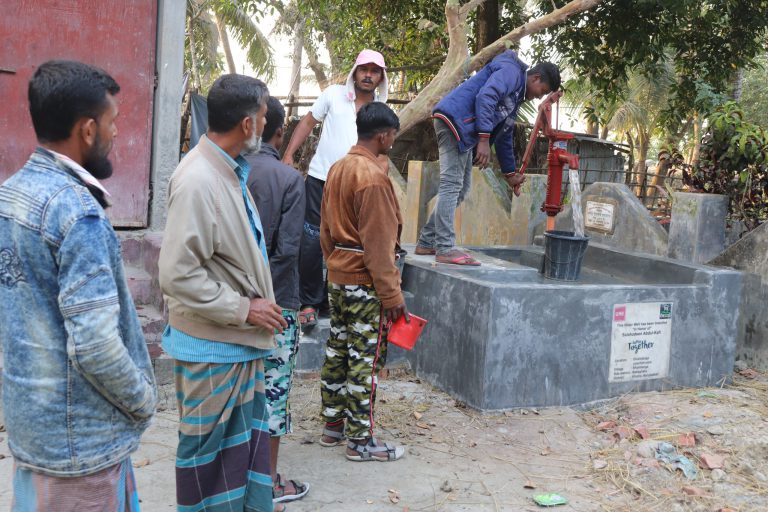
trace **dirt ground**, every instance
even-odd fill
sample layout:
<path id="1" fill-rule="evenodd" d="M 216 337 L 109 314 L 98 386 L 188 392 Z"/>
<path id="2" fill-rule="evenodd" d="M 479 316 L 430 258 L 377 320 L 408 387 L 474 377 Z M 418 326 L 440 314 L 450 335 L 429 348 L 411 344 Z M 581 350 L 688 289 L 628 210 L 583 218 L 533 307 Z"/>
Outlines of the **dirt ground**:
<path id="1" fill-rule="evenodd" d="M 404 371 L 381 381 L 376 411 L 379 437 L 408 446 L 406 458 L 392 463 L 356 463 L 345 461 L 342 448 L 322 448 L 318 443 L 319 386 L 315 378 L 298 380 L 292 392 L 294 432 L 283 440 L 280 472 L 312 484 L 307 498 L 289 505 L 289 511 L 527 511 L 546 510 L 533 503 L 532 496 L 553 491 L 567 498 L 569 504 L 552 509 L 567 511 L 659 511 L 663 512 L 768 511 L 768 375 L 747 370 L 730 385 L 719 388 L 629 394 L 590 408 L 558 408 L 513 410 L 502 414 L 478 414 Z M 144 512 L 175 509 L 173 468 L 177 421 L 173 388 L 162 387 L 163 404 L 133 460 Z M 0 510 L 10 509 L 12 464 L 5 433 L 0 436 Z M 655 458 L 657 443 L 670 442 L 675 455 L 684 455 L 699 470 L 695 479 L 689 481 L 682 472 Z"/>

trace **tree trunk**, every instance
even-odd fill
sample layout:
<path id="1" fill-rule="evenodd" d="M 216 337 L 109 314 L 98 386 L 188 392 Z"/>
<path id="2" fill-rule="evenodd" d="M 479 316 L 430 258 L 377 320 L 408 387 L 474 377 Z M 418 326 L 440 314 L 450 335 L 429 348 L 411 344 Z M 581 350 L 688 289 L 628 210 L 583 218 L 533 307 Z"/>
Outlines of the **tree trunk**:
<path id="1" fill-rule="evenodd" d="M 196 52 L 196 42 L 193 29 L 193 19 L 190 17 L 187 24 L 189 37 L 188 37 L 190 48 L 191 71 L 192 73 L 193 85 L 192 90 L 198 91 L 201 86 L 201 80 L 198 67 Z"/>
<path id="2" fill-rule="evenodd" d="M 475 42 L 475 53 L 492 43 L 500 37 L 499 28 L 499 0 L 484 0 L 486 1 L 477 8 Z"/>
<path id="3" fill-rule="evenodd" d="M 734 73 L 731 82 L 731 96 L 734 101 L 740 101 L 742 93 L 743 86 L 744 72 L 744 68 L 738 68 Z"/>
<path id="4" fill-rule="evenodd" d="M 308 58 L 308 65 L 313 72 L 321 90 L 325 89 L 328 85 L 329 81 L 323 66 L 319 61 L 316 49 L 313 47 L 309 38 L 305 36 L 304 39 L 304 50 Z"/>
<path id="5" fill-rule="evenodd" d="M 625 135 L 627 139 L 627 143 L 629 147 L 628 160 L 628 171 L 625 177 L 625 185 L 630 186 L 632 183 L 634 175 L 632 173 L 634 170 L 634 141 L 632 136 L 630 132 L 626 132 Z"/>
<path id="6" fill-rule="evenodd" d="M 218 31 L 220 40 L 225 56 L 229 73 L 236 74 L 237 72 L 234 61 L 229 42 L 229 38 L 226 30 L 226 26 L 219 15 L 215 14 L 215 21 Z"/>
<path id="7" fill-rule="evenodd" d="M 646 163 L 648 151 L 650 144 L 650 138 L 648 134 L 640 132 L 638 136 L 638 143 L 637 147 L 638 155 L 638 159 L 635 165 L 635 169 L 637 180 L 637 184 L 635 192 L 637 197 L 641 198 L 643 201 L 647 196 L 647 185 L 646 181 L 647 177 L 647 168 Z"/>
<path id="8" fill-rule="evenodd" d="M 289 103 L 295 103 L 298 99 L 300 89 L 302 62 L 302 54 L 304 43 L 304 22 L 303 18 L 298 18 L 294 25 L 294 38 L 293 43 L 294 45 L 292 59 L 291 84 L 288 99 Z M 287 117 L 289 118 L 297 114 L 298 109 L 294 106 L 288 107 Z"/>
<path id="9" fill-rule="evenodd" d="M 345 72 L 341 69 L 342 65 L 341 60 L 335 53 L 333 50 L 333 44 L 336 38 L 330 31 L 327 31 L 323 33 L 324 35 L 325 45 L 328 50 L 329 55 L 331 63 L 331 75 L 334 76 L 342 73 L 346 74 L 349 70 Z"/>
<path id="10" fill-rule="evenodd" d="M 691 152 L 689 159 L 688 164 L 694 166 L 699 163 L 701 144 L 701 135 L 702 125 L 703 121 L 697 111 L 694 115 L 693 130 L 693 135 L 694 145 Z"/>
<path id="11" fill-rule="evenodd" d="M 659 193 L 657 187 L 663 187 L 671 164 L 671 156 L 669 152 L 663 149 L 659 154 L 658 161 L 651 182 L 651 187 L 648 193 L 649 197 L 656 197 Z"/>
<path id="12" fill-rule="evenodd" d="M 525 24 L 506 34 L 481 50 L 473 56 L 468 57 L 468 47 L 466 27 L 467 14 L 480 4 L 483 0 L 472 0 L 461 7 L 458 0 L 447 0 L 445 8 L 449 42 L 448 53 L 444 62 L 433 79 L 414 100 L 404 107 L 400 114 L 401 134 L 430 116 L 432 109 L 437 102 L 471 73 L 479 69 L 505 49 L 507 43 L 517 42 L 525 36 L 538 32 L 563 22 L 570 16 L 592 8 L 604 0 L 573 0 L 561 8 Z"/>
<path id="13" fill-rule="evenodd" d="M 679 122 L 675 123 L 675 128 L 667 130 L 664 141 L 665 147 L 672 149 L 678 147 L 680 141 L 689 130 L 693 122 L 693 117 L 689 117 L 683 122 Z"/>
<path id="14" fill-rule="evenodd" d="M 588 134 L 597 136 L 599 132 L 599 123 L 590 119 L 588 115 L 585 121 L 586 127 L 586 131 Z M 594 107 L 590 101 L 585 107 Z"/>

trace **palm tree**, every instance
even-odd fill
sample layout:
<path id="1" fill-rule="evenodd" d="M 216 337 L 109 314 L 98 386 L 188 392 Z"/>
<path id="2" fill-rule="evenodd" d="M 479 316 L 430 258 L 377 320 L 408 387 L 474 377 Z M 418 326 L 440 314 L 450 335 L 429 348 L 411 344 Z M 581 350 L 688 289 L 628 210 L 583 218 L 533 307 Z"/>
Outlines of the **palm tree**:
<path id="1" fill-rule="evenodd" d="M 662 112 L 668 104 L 669 95 L 676 76 L 671 58 L 659 63 L 637 67 L 631 70 L 625 84 L 624 92 L 617 100 L 609 102 L 602 101 L 589 86 L 589 80 L 571 80 L 566 84 L 568 103 L 573 106 L 579 106 L 592 114 L 589 120 L 594 122 L 597 118 L 602 121 L 602 138 L 606 138 L 610 130 L 620 135 L 621 139 L 625 137 L 633 151 L 635 162 L 633 171 L 637 185 L 636 194 L 641 195 L 640 187 L 646 179 L 647 171 L 645 164 L 653 137 L 659 134 L 662 123 Z"/>
<path id="2" fill-rule="evenodd" d="M 237 72 L 229 44 L 229 34 L 245 49 L 247 62 L 259 76 L 266 81 L 273 79 L 275 67 L 272 49 L 266 37 L 257 26 L 253 17 L 248 12 L 247 8 L 254 5 L 253 1 L 239 0 L 187 0 L 187 43 L 185 49 L 185 62 L 192 75 L 193 86 L 199 89 L 206 89 L 225 68 L 218 50 L 221 46 L 225 56 L 228 72 L 233 73 Z"/>

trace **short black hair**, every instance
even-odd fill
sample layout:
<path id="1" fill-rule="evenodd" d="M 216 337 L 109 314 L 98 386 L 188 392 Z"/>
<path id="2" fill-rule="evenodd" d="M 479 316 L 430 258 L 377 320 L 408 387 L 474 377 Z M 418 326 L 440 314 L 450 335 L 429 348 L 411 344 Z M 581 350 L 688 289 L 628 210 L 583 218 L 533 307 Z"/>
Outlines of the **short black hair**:
<path id="1" fill-rule="evenodd" d="M 81 62 L 62 60 L 51 60 L 40 65 L 33 74 L 28 86 L 29 109 L 37 139 L 41 142 L 56 142 L 68 139 L 76 122 L 83 118 L 98 119 L 108 106 L 107 94 L 114 95 L 118 93 L 120 88 L 116 81 L 102 69 Z"/>
<path id="2" fill-rule="evenodd" d="M 369 140 L 377 134 L 390 129 L 399 130 L 400 126 L 399 119 L 393 110 L 384 103 L 380 102 L 372 102 L 361 107 L 357 114 L 356 119 L 358 138 L 364 140 Z"/>
<path id="3" fill-rule="evenodd" d="M 285 118 L 285 109 L 277 98 L 273 97 L 270 97 L 267 102 L 267 106 L 266 121 L 262 136 L 262 141 L 267 142 L 272 139 L 278 129 L 283 126 Z"/>
<path id="4" fill-rule="evenodd" d="M 537 74 L 541 75 L 541 80 L 550 86 L 550 91 L 553 92 L 559 90 L 561 85 L 561 81 L 560 72 L 558 66 L 550 62 L 543 61 L 530 68 L 527 72 L 528 75 Z"/>
<path id="5" fill-rule="evenodd" d="M 207 98 L 208 114 L 208 128 L 215 133 L 225 133 L 231 130 L 246 117 L 251 116 L 256 113 L 267 100 L 270 95 L 266 85 L 261 81 L 252 77 L 236 74 L 225 74 L 218 78 L 211 87 Z"/>

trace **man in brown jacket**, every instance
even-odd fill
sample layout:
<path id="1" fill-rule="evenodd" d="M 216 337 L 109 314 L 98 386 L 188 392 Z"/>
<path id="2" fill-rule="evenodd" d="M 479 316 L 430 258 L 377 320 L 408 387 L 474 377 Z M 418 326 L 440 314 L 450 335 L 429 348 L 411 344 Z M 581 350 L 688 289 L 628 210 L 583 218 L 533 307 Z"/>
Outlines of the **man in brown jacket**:
<path id="1" fill-rule="evenodd" d="M 353 461 L 391 461 L 404 456 L 404 447 L 378 442 L 373 438 L 373 407 L 375 399 L 377 366 L 383 366 L 386 352 L 386 322 L 392 322 L 404 314 L 408 321 L 408 314 L 400 286 L 400 274 L 394 262 L 402 225 L 398 202 L 383 160 L 377 158 L 389 152 L 399 128 L 399 121 L 395 113 L 383 103 L 373 102 L 362 107 L 356 116 L 358 140 L 346 156 L 331 167 L 324 191 L 321 209 L 320 241 L 327 264 L 331 310 L 331 332 L 321 373 L 322 416 L 326 423 L 320 445 L 335 446 L 343 442 L 345 433 L 348 438 L 346 458 Z"/>

